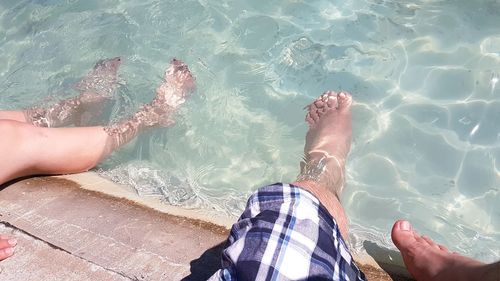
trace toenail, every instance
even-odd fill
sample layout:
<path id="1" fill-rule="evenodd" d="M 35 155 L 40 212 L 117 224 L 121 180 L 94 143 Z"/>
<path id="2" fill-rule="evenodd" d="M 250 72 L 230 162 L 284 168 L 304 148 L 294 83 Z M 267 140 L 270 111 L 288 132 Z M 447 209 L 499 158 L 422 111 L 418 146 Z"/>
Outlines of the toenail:
<path id="1" fill-rule="evenodd" d="M 317 107 L 321 107 L 324 106 L 324 101 L 320 100 L 319 100 L 314 103 Z"/>
<path id="2" fill-rule="evenodd" d="M 411 229 L 411 224 L 407 221 L 401 221 L 401 223 L 399 225 L 399 229 L 403 231 L 410 231 Z"/>
<path id="3" fill-rule="evenodd" d="M 4 253 L 9 256 L 13 254 L 14 253 L 14 249 L 12 248 L 6 248 L 5 250 L 4 248 Z"/>
<path id="4" fill-rule="evenodd" d="M 17 240 L 15 239 L 9 239 L 8 242 L 11 246 L 15 246 L 17 244 Z"/>

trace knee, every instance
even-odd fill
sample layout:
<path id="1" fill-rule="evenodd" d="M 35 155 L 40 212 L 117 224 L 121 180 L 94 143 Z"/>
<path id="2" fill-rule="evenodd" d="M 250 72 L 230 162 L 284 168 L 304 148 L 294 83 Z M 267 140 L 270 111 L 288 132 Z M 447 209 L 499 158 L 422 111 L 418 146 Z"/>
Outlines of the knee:
<path id="1" fill-rule="evenodd" d="M 12 145 L 16 147 L 20 147 L 25 144 L 27 140 L 31 140 L 35 138 L 39 135 L 38 128 L 26 123 L 12 120 L 0 120 L 0 136 L 1 134 L 0 142 L 7 143 Z"/>
<path id="2" fill-rule="evenodd" d="M 17 121 L 9 120 L 0 120 L 0 133 L 2 137 L 0 139 L 0 143 L 4 144 L 7 143 L 17 143 L 20 141 L 20 137 L 22 134 L 22 127 L 23 123 Z"/>
<path id="3" fill-rule="evenodd" d="M 36 147 L 39 143 L 38 142 L 42 134 L 39 132 L 38 128 L 23 122 L 8 120 L 0 120 L 0 150 L 3 156 L 7 155 L 11 155 L 12 159 L 14 156 L 19 162 L 28 163 L 31 159 L 30 155 L 36 152 Z"/>
<path id="4" fill-rule="evenodd" d="M 25 124 L 20 122 L 8 120 L 0 120 L 0 149 L 2 160 L 0 164 L 0 184 L 8 180 L 10 180 L 20 175 L 25 175 L 21 172 L 29 168 L 29 157 L 25 157 L 25 129 L 23 128 Z"/>

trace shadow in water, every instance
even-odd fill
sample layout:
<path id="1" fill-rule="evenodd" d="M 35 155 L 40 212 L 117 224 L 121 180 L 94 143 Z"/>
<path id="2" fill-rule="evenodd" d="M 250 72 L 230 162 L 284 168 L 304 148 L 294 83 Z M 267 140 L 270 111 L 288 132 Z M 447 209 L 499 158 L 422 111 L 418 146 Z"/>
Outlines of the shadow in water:
<path id="1" fill-rule="evenodd" d="M 205 281 L 221 268 L 221 256 L 225 243 L 223 242 L 207 250 L 197 259 L 191 261 L 190 266 L 191 274 L 183 278 L 182 281 Z"/>
<path id="2" fill-rule="evenodd" d="M 370 241 L 366 241 L 362 244 L 368 254 L 372 257 L 383 270 L 389 274 L 393 281 L 410 281 L 414 279 L 409 278 L 409 274 L 405 268 L 400 252 L 388 248 L 382 247 L 375 243 Z"/>

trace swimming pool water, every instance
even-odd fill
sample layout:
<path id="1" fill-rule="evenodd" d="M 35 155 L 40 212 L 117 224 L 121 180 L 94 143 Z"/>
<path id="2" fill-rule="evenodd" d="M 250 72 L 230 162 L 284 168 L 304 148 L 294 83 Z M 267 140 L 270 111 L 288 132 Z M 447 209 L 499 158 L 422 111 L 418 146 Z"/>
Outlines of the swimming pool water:
<path id="1" fill-rule="evenodd" d="M 354 126 L 353 146 L 347 166 L 347 187 L 342 198 L 352 225 L 354 246 L 359 248 L 366 239 L 391 248 L 390 227 L 395 219 L 407 218 L 422 232 L 455 250 L 486 261 L 499 260 L 500 238 L 500 71 L 500 0 L 416 1 L 352 0 L 268 1 L 188 0 L 182 1 L 66 0 L 24 1 L 2 0 L 0 7 L 0 109 L 13 109 L 76 95 L 71 88 L 100 58 L 122 56 L 126 59 L 120 73 L 122 83 L 115 106 L 110 110 L 111 118 L 116 119 L 134 111 L 140 104 L 150 100 L 170 59 L 176 57 L 186 61 L 197 78 L 198 90 L 180 111 L 175 127 L 144 134 L 100 165 L 100 174 L 119 182 L 133 185 L 142 196 L 163 196 L 167 203 L 192 208 L 209 208 L 237 217 L 244 206 L 247 196 L 260 185 L 279 181 L 293 181 L 297 175 L 306 129 L 303 107 L 326 89 L 352 91 L 355 101 L 353 108 Z"/>

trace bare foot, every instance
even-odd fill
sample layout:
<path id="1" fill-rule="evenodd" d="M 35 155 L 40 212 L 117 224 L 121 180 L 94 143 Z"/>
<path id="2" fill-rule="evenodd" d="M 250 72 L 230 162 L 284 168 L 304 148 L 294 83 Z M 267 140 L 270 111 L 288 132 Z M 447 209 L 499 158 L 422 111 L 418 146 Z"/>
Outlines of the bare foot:
<path id="1" fill-rule="evenodd" d="M 350 108 L 352 103 L 351 94 L 343 92 L 337 93 L 328 90 L 311 104 L 307 106 L 308 112 L 306 116 L 306 120 L 309 124 L 310 128 L 306 136 L 306 142 L 304 150 L 305 156 L 305 160 L 301 165 L 301 176 L 305 176 L 307 180 L 314 180 L 327 187 L 339 197 L 343 187 L 345 162 L 350 148 L 352 131 L 351 114 Z"/>
<path id="2" fill-rule="evenodd" d="M 0 235 L 0 261 L 5 259 L 13 255 L 14 251 L 14 247 L 16 246 L 17 242 L 17 240 L 6 236 Z"/>
<path id="3" fill-rule="evenodd" d="M 24 111 L 26 120 L 36 126 L 41 127 L 60 127 L 72 124 L 79 126 L 90 126 L 103 122 L 96 117 L 101 115 L 104 105 L 102 102 L 113 97 L 117 87 L 117 72 L 123 60 L 119 56 L 114 58 L 101 60 L 97 62 L 92 70 L 78 83 L 73 87 L 80 93 L 77 97 L 66 99 L 48 107 L 33 107 Z"/>
<path id="4" fill-rule="evenodd" d="M 163 103 L 167 106 L 171 107 L 176 108 L 185 102 L 185 99 L 188 94 L 195 89 L 195 79 L 192 75 L 187 65 L 183 62 L 174 58 L 171 62 L 170 66 L 165 72 L 165 82 L 158 87 L 156 91 L 157 95 L 155 99 L 159 102 Z"/>
<path id="5" fill-rule="evenodd" d="M 114 97 L 118 84 L 118 77 L 117 73 L 120 66 L 123 62 L 122 57 L 116 57 L 114 58 L 101 60 L 96 63 L 94 67 L 75 87 L 80 93 L 80 95 L 74 99 L 81 105 L 76 110 L 74 122 L 75 126 L 94 126 L 103 123 L 102 117 L 106 104 L 105 102 Z"/>
<path id="6" fill-rule="evenodd" d="M 76 84 L 74 88 L 81 93 L 78 99 L 83 103 L 93 103 L 102 101 L 106 99 L 112 98 L 117 87 L 118 82 L 117 73 L 119 68 L 123 61 L 121 57 L 115 57 L 115 58 L 99 60 L 94 66 L 94 67 L 80 82 Z"/>
<path id="7" fill-rule="evenodd" d="M 174 58 L 165 72 L 165 81 L 156 89 L 156 96 L 150 104 L 144 106 L 142 110 L 144 114 L 143 120 L 150 125 L 147 126 L 153 126 L 158 125 L 162 127 L 174 125 L 173 114 L 184 102 L 189 93 L 195 89 L 195 79 L 192 75 L 187 65 L 183 62 Z"/>
<path id="8" fill-rule="evenodd" d="M 409 222 L 400 220 L 395 223 L 392 230 L 392 240 L 402 254 L 405 265 L 412 276 L 418 281 L 423 281 L 472 280 L 499 280 L 495 272 L 495 265 L 487 265 L 475 260 L 460 255 L 456 253 L 449 252 L 447 248 L 441 245 L 436 244 L 428 237 L 418 235 L 412 228 Z"/>
<path id="9" fill-rule="evenodd" d="M 113 124 L 104 128 L 107 134 L 111 137 L 106 151 L 111 151 L 128 142 L 143 130 L 156 127 L 165 127 L 172 126 L 175 122 L 173 116 L 175 112 L 184 102 L 188 94 L 195 89 L 195 80 L 186 64 L 179 60 L 173 59 L 169 67 L 166 71 L 165 80 L 156 90 L 156 96 L 153 101 L 143 106 L 133 115 L 124 121 Z"/>

